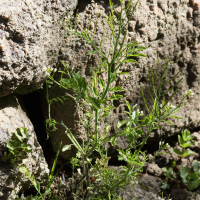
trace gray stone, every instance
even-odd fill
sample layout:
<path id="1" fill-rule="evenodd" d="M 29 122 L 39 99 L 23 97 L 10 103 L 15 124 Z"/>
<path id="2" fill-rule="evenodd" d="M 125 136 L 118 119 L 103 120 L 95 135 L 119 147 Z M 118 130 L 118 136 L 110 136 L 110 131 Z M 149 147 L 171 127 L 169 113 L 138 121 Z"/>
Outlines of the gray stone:
<path id="1" fill-rule="evenodd" d="M 119 189 L 117 191 L 118 195 L 120 195 L 121 199 L 124 200 L 132 200 L 135 196 L 135 199 L 133 200 L 154 200 L 161 196 L 161 188 L 162 179 L 161 179 L 157 177 L 151 176 L 147 174 L 143 175 L 140 176 L 142 177 L 138 180 L 138 184 L 131 186 L 129 186 L 125 187 L 125 190 Z"/>
<path id="2" fill-rule="evenodd" d="M 5 96 L 14 92 L 20 94 L 25 94 L 31 92 L 40 88 L 46 79 L 46 75 L 43 70 L 43 66 L 52 67 L 56 63 L 60 47 L 63 42 L 64 32 L 61 23 L 64 17 L 72 15 L 77 4 L 77 0 L 59 0 L 55 1 L 45 0 L 34 0 L 36 1 L 28 0 L 1 0 L 0 3 L 0 97 Z"/>
<path id="3" fill-rule="evenodd" d="M 159 166 L 157 164 L 151 163 L 149 165 L 148 163 L 147 169 L 147 173 L 151 175 L 158 176 L 158 177 L 162 176 L 163 172 L 162 171 L 160 167 L 159 169 Z"/>
<path id="4" fill-rule="evenodd" d="M 35 175 L 37 181 L 39 181 L 43 185 L 48 178 L 49 170 L 43 154 L 43 151 L 37 140 L 32 123 L 30 121 L 24 109 L 20 99 L 17 95 L 9 95 L 0 99 L 0 159 L 0 195 L 0 200 L 10 200 L 15 197 L 15 193 L 16 195 L 23 187 L 23 192 L 33 186 L 30 181 L 9 163 L 9 161 L 2 161 L 2 157 L 7 149 L 6 145 L 8 141 L 12 136 L 16 129 L 20 127 L 25 127 L 31 136 L 28 141 L 28 144 L 32 147 L 32 152 L 28 153 L 28 158 L 23 160 L 23 162 L 26 166 L 29 171 Z"/>

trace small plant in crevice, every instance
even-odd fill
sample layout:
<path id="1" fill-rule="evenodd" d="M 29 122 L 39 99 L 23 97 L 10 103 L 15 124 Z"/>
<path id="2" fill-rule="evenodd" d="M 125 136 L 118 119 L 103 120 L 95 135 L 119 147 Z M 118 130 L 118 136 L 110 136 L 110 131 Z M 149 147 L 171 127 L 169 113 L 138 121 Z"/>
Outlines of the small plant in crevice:
<path id="1" fill-rule="evenodd" d="M 23 199 L 28 200 L 34 200 L 45 199 L 53 196 L 53 191 L 51 187 L 52 184 L 56 177 L 58 173 L 54 176 L 53 175 L 56 165 L 62 142 L 61 143 L 59 149 L 58 149 L 56 157 L 53 164 L 49 178 L 48 178 L 46 187 L 44 192 L 41 192 L 40 182 L 36 181 L 34 174 L 29 171 L 27 167 L 23 162 L 23 160 L 28 158 L 27 152 L 28 153 L 32 152 L 32 148 L 27 143 L 30 136 L 27 132 L 27 129 L 23 127 L 19 127 L 14 133 L 11 139 L 8 141 L 7 146 L 9 152 L 5 152 L 2 161 L 10 161 L 13 166 L 27 178 L 29 179 L 35 188 L 39 195 L 24 197 L 23 193 L 20 198 L 18 195 L 15 199 L 19 200 Z"/>
<path id="2" fill-rule="evenodd" d="M 200 173 L 200 163 L 196 160 L 195 159 L 192 163 L 192 167 L 191 168 L 187 167 L 182 167 L 177 164 L 170 151 L 167 149 L 173 160 L 170 166 L 171 167 L 166 167 L 162 168 L 162 170 L 168 181 L 164 181 L 162 187 L 165 190 L 170 188 L 170 182 L 180 177 L 182 182 L 186 184 L 187 184 L 187 189 L 189 190 L 193 190 L 197 188 L 200 184 L 200 179 L 199 181 Z M 178 140 L 179 144 L 182 148 L 182 150 L 175 148 L 172 149 L 175 154 L 176 154 L 181 158 L 185 158 L 195 154 L 197 153 L 193 151 L 188 148 L 192 145 L 194 145 L 195 141 L 191 141 L 195 138 L 191 134 L 189 130 L 185 130 L 182 132 L 182 136 L 178 135 Z M 185 94 L 193 95 L 191 90 L 190 91 Z"/>
<path id="3" fill-rule="evenodd" d="M 111 10 L 110 15 L 104 19 L 109 26 L 112 33 L 110 37 L 105 29 L 104 31 L 112 46 L 109 50 L 109 54 L 104 54 L 101 49 L 103 39 L 101 38 L 97 47 L 93 37 L 89 32 L 89 28 L 83 31 L 79 31 L 76 26 L 76 18 L 74 24 L 68 18 L 71 28 L 66 27 L 70 34 L 79 37 L 86 41 L 88 45 L 92 46 L 93 50 L 86 55 L 97 54 L 99 57 L 99 66 L 90 69 L 92 74 L 90 78 L 83 77 L 73 66 L 71 69 L 63 62 L 64 70 L 57 72 L 61 75 L 59 80 L 54 78 L 55 72 L 48 68 L 49 78 L 46 83 L 45 91 L 48 104 L 48 119 L 46 120 L 47 134 L 52 133 L 57 129 L 57 124 L 65 128 L 65 133 L 71 141 L 72 144 L 63 146 L 62 151 L 70 150 L 71 146 L 75 146 L 77 152 L 75 157 L 71 158 L 70 162 L 73 170 L 69 191 L 70 195 L 66 199 L 100 200 L 103 199 L 120 199 L 116 192 L 116 188 L 124 188 L 128 185 L 137 183 L 136 179 L 137 175 L 149 161 L 147 159 L 146 152 L 141 151 L 144 145 L 145 145 L 151 132 L 156 129 L 161 128 L 161 122 L 172 124 L 168 119 L 171 118 L 179 118 L 173 115 L 186 103 L 185 100 L 188 95 L 184 95 L 181 101 L 175 106 L 171 106 L 170 101 L 178 90 L 178 85 L 182 79 L 168 89 L 167 91 L 163 92 L 163 87 L 168 84 L 177 77 L 180 71 L 172 77 L 169 81 L 165 81 L 166 74 L 171 73 L 172 60 L 171 56 L 165 55 L 164 64 L 160 64 L 159 56 L 157 55 L 158 66 L 162 73 L 160 74 L 155 73 L 155 68 L 146 66 L 150 72 L 149 79 L 152 86 L 152 90 L 147 87 L 147 91 L 154 105 L 147 105 L 142 87 L 141 92 L 148 115 L 143 116 L 143 111 L 137 110 L 137 105 L 131 106 L 129 102 L 125 100 L 127 108 L 127 119 L 118 122 L 116 133 L 110 134 L 111 125 L 103 123 L 101 127 L 103 134 L 99 134 L 100 123 L 104 122 L 105 117 L 109 116 L 115 108 L 113 105 L 113 100 L 119 100 L 124 96 L 118 93 L 124 91 L 122 87 L 113 84 L 118 77 L 126 72 L 118 72 L 124 62 L 137 63 L 136 59 L 130 59 L 130 57 L 147 57 L 139 51 L 147 49 L 136 42 L 126 42 L 127 31 L 126 26 L 129 22 L 137 4 L 132 8 L 132 0 L 123 9 L 123 1 L 120 0 L 121 10 L 118 14 L 118 19 L 115 15 L 115 8 L 111 0 L 109 0 Z M 63 98 L 67 97 L 73 99 L 78 105 L 82 106 L 84 113 L 79 117 L 87 135 L 87 140 L 79 142 L 70 129 L 61 121 L 57 121 L 51 118 L 51 106 L 54 101 L 60 101 L 64 104 Z M 126 137 L 129 142 L 128 148 L 124 150 L 118 148 L 118 160 L 128 163 L 119 170 L 109 167 L 108 163 L 110 159 L 108 155 L 107 146 L 108 142 L 115 147 L 117 138 L 122 136 Z M 51 89 L 58 87 L 66 91 L 66 96 L 58 96 L 51 99 L 49 94 Z M 159 147 L 159 149 L 155 156 L 160 154 L 165 145 L 162 143 Z M 101 74 L 107 75 L 107 80 L 103 80 Z M 146 134 L 142 131 L 145 126 L 147 130 Z M 143 139 L 139 144 L 137 140 L 143 137 Z M 98 152 L 98 157 L 92 154 Z M 169 91 L 173 91 L 172 95 L 169 95 Z"/>

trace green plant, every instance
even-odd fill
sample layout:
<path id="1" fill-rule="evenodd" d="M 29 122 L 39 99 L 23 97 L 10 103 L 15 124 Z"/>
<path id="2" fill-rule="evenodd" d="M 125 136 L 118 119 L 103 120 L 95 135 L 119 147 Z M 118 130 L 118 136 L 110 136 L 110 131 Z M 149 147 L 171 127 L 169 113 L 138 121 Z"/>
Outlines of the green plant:
<path id="1" fill-rule="evenodd" d="M 31 146 L 27 144 L 28 140 L 30 136 L 27 132 L 27 129 L 23 127 L 19 127 L 14 133 L 11 139 L 8 141 L 7 146 L 9 153 L 5 152 L 2 161 L 10 161 L 14 167 L 15 166 L 23 175 L 24 173 L 25 177 L 29 179 L 34 186 L 38 193 L 38 195 L 34 196 L 29 196 L 25 198 L 24 196 L 18 197 L 18 199 L 34 200 L 45 199 L 46 196 L 50 197 L 52 196 L 51 185 L 53 182 L 56 176 L 53 176 L 53 175 L 58 157 L 62 143 L 62 141 L 59 148 L 57 152 L 56 158 L 55 158 L 47 184 L 45 192 L 41 193 L 40 183 L 36 180 L 34 174 L 29 171 L 26 166 L 23 162 L 24 159 L 28 158 L 27 152 L 28 153 L 32 152 Z"/>
<path id="2" fill-rule="evenodd" d="M 185 129 L 182 133 L 182 138 L 179 134 L 178 136 L 178 140 L 180 145 L 183 149 L 183 151 L 182 151 L 178 149 L 174 148 L 173 151 L 175 153 L 180 157 L 188 157 L 188 156 L 196 154 L 196 153 L 189 149 L 185 149 L 187 148 L 194 144 L 194 141 L 190 141 L 195 137 L 190 135 L 190 131 L 186 130 Z"/>
<path id="3" fill-rule="evenodd" d="M 200 184 L 200 179 L 199 181 L 200 175 L 200 163 L 197 161 L 193 161 L 191 170 L 189 167 L 181 167 L 180 170 L 180 175 L 182 179 L 182 182 L 187 184 L 188 186 L 188 190 L 193 190 L 197 188 Z"/>
<path id="4" fill-rule="evenodd" d="M 109 134 L 110 126 L 104 124 L 102 127 L 104 133 L 99 135 L 98 127 L 101 121 L 110 114 L 115 107 L 113 105 L 113 100 L 118 100 L 124 96 L 119 93 L 125 90 L 120 86 L 113 87 L 112 84 L 121 73 L 117 71 L 123 63 L 128 62 L 136 63 L 137 61 L 131 58 L 143 56 L 147 56 L 138 52 L 147 48 L 141 46 L 136 42 L 126 42 L 127 29 L 126 26 L 129 22 L 138 2 L 131 9 L 131 0 L 124 9 L 123 6 L 123 1 L 120 0 L 121 10 L 118 14 L 118 20 L 114 14 L 115 9 L 111 0 L 109 0 L 111 11 L 109 15 L 105 20 L 109 26 L 112 33 L 111 37 L 106 34 L 113 47 L 106 56 L 102 51 L 101 46 L 104 39 L 101 38 L 97 47 L 94 41 L 94 36 L 90 36 L 89 29 L 82 31 L 78 31 L 75 20 L 74 24 L 68 19 L 72 29 L 66 27 L 69 33 L 85 40 L 85 41 L 95 49 L 87 54 L 98 54 L 99 58 L 99 66 L 94 69 L 90 68 L 92 76 L 88 80 L 80 75 L 80 73 L 75 71 L 74 66 L 70 70 L 63 61 L 64 70 L 59 72 L 61 76 L 60 80 L 55 80 L 54 75 L 56 70 L 53 71 L 49 68 L 45 69 L 50 73 L 53 72 L 46 83 L 46 96 L 49 107 L 48 106 L 49 119 L 46 121 L 47 133 L 57 130 L 57 125 L 61 125 L 66 129 L 65 133 L 69 138 L 77 150 L 76 158 L 71 158 L 73 173 L 77 168 L 78 176 L 72 175 L 72 186 L 70 199 L 109 199 L 116 196 L 115 189 L 124 187 L 129 184 L 135 184 L 138 172 L 141 172 L 147 161 L 146 153 L 141 150 L 148 140 L 150 134 L 153 130 L 161 127 L 160 122 L 171 123 L 165 118 L 179 118 L 172 115 L 179 110 L 180 106 L 184 105 L 183 101 L 186 97 L 185 95 L 181 101 L 176 107 L 168 104 L 177 91 L 177 87 L 181 79 L 173 86 L 163 93 L 163 86 L 171 82 L 180 72 L 179 72 L 168 81 L 165 81 L 165 77 L 170 71 L 170 65 L 173 64 L 171 56 L 165 56 L 164 65 L 161 65 L 158 56 L 158 64 L 161 71 L 161 75 L 156 74 L 153 68 L 148 68 L 151 73 L 149 79 L 153 87 L 151 91 L 148 87 L 147 90 L 153 103 L 152 108 L 147 105 L 142 87 L 141 91 L 148 114 L 143 118 L 143 111 L 135 110 L 137 105 L 132 107 L 127 100 L 126 103 L 128 109 L 127 114 L 127 120 L 119 121 L 117 125 L 117 131 L 113 134 Z M 51 118 L 51 104 L 55 101 L 60 101 L 63 103 L 63 96 L 51 98 L 49 94 L 50 87 L 54 89 L 58 86 L 66 91 L 66 95 L 82 106 L 85 113 L 80 118 L 87 134 L 87 140 L 80 143 L 76 138 L 68 127 L 63 122 L 59 122 Z M 129 141 L 129 147 L 125 150 L 118 149 L 119 154 L 118 159 L 126 162 L 128 166 L 121 166 L 121 170 L 118 171 L 109 167 L 108 162 L 110 158 L 107 153 L 106 144 L 108 141 L 114 147 L 116 139 L 121 136 L 125 136 Z M 170 90 L 174 90 L 173 94 L 165 101 L 165 97 Z M 99 74 L 107 74 L 107 81 L 100 78 Z M 65 145 L 62 150 L 69 150 L 72 145 Z M 142 127 L 147 127 L 148 131 L 145 135 Z M 137 140 L 143 136 L 142 142 L 138 144 Z M 93 152 L 98 152 L 98 158 L 93 156 Z M 158 155 L 163 146 L 161 145 L 156 155 Z M 155 84 L 155 80 L 160 83 L 157 87 Z"/>
<path id="5" fill-rule="evenodd" d="M 193 161 L 192 166 L 194 168 L 184 167 L 179 167 L 176 162 L 177 161 L 173 160 L 170 167 L 167 168 L 167 167 L 162 168 L 162 170 L 168 181 L 163 182 L 162 187 L 164 189 L 169 189 L 170 185 L 169 181 L 171 181 L 177 178 L 177 173 L 179 173 L 183 183 L 189 184 L 188 185 L 188 190 L 192 190 L 197 188 L 200 184 L 199 177 L 200 173 L 199 166 L 199 162 L 195 161 Z M 193 145 L 194 145 L 195 141 L 190 141 L 194 139 L 194 136 L 192 136 L 189 130 L 184 130 L 182 133 L 182 138 L 179 134 L 178 137 L 179 145 L 183 148 L 182 152 L 180 149 L 174 148 L 172 149 L 174 153 L 175 153 L 180 157 L 187 157 L 196 154 L 195 152 L 189 149 L 185 149 Z M 173 159 L 174 159 L 172 155 L 170 151 L 167 148 L 167 150 Z M 181 169 L 177 171 L 174 171 L 174 167 L 175 168 Z M 189 94 L 190 91 L 186 93 Z"/>

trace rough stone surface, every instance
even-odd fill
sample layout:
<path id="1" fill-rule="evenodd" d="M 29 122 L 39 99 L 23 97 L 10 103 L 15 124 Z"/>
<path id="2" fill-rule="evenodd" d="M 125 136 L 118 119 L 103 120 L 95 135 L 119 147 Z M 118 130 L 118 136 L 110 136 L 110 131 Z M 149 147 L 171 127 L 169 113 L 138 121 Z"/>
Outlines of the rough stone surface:
<path id="1" fill-rule="evenodd" d="M 178 188 L 174 188 L 176 189 L 172 189 L 171 194 L 172 199 L 177 200 L 187 200 L 188 198 L 188 192 L 184 189 Z"/>
<path id="2" fill-rule="evenodd" d="M 33 91 L 41 87 L 46 78 L 45 72 L 42 70 L 43 66 L 53 66 L 57 60 L 60 47 L 63 41 L 64 31 L 61 25 L 63 18 L 67 16 L 71 16 L 77 4 L 77 0 L 59 0 L 55 1 L 47 0 L 38 0 L 34 1 L 30 0 L 1 0 L 0 3 L 0 92 L 0 96 L 5 96 L 14 92 L 20 94 L 25 94 Z"/>
<path id="3" fill-rule="evenodd" d="M 132 186 L 128 186 L 124 189 L 126 190 L 117 190 L 117 191 L 120 196 L 122 200 L 132 200 L 135 196 L 135 199 L 133 200 L 154 200 L 161 196 L 161 191 L 160 186 L 161 188 L 162 179 L 161 179 L 157 177 L 151 176 L 147 174 L 144 175 L 143 174 L 140 180 L 139 180 L 137 185 Z"/>
<path id="4" fill-rule="evenodd" d="M 162 172 L 161 168 L 158 168 L 160 167 L 156 164 L 150 163 L 149 165 L 148 163 L 147 169 L 147 173 L 151 175 L 154 175 L 159 177 L 162 176 L 163 172 Z"/>
<path id="5" fill-rule="evenodd" d="M 6 145 L 8 141 L 17 128 L 21 127 L 25 127 L 31 136 L 28 141 L 28 144 L 32 147 L 32 152 L 28 154 L 28 158 L 23 160 L 23 162 L 27 167 L 28 170 L 32 172 L 35 176 L 37 180 L 43 184 L 44 180 L 47 180 L 48 175 L 49 171 L 47 164 L 43 155 L 42 149 L 37 140 L 32 123 L 30 122 L 19 97 L 15 95 L 9 95 L 9 96 L 1 98 L 0 103 L 1 101 L 0 108 L 0 200 L 11 200 L 11 198 L 15 198 L 15 193 L 17 194 L 21 188 L 25 191 L 32 186 L 31 182 L 22 175 L 18 170 L 14 169 L 12 165 L 7 161 L 1 161 L 2 157 L 7 150 Z"/>
<path id="6" fill-rule="evenodd" d="M 118 101 L 114 101 L 115 109 L 113 113 L 104 121 L 112 125 L 111 133 L 115 133 L 118 120 L 123 120 L 127 115 L 123 112 L 127 109 L 124 99 L 128 100 L 133 107 L 137 102 L 139 110 L 146 110 L 140 92 L 140 87 L 144 88 L 151 85 L 147 76 L 150 72 L 142 63 L 150 67 L 154 66 L 156 73 L 158 68 L 156 61 L 156 51 L 158 48 L 159 57 L 163 58 L 164 54 L 173 54 L 172 61 L 174 61 L 182 52 L 183 54 L 178 63 L 172 65 L 171 74 L 166 77 L 166 81 L 176 74 L 181 69 L 181 74 L 172 81 L 171 84 L 165 85 L 165 91 L 171 86 L 175 85 L 181 77 L 183 78 L 177 94 L 172 99 L 170 103 L 174 105 L 178 105 L 182 99 L 184 92 L 190 88 L 194 91 L 195 95 L 193 100 L 185 105 L 176 115 L 183 117 L 183 120 L 172 120 L 174 126 L 163 125 L 163 128 L 151 133 L 149 141 L 158 141 L 162 138 L 166 138 L 175 134 L 180 133 L 183 128 L 187 128 L 192 129 L 200 126 L 200 118 L 198 117 L 200 113 L 199 100 L 199 82 L 200 44 L 200 30 L 198 22 L 200 18 L 195 2 L 187 0 L 183 1 L 174 1 L 170 0 L 164 1 L 152 1 L 140 0 L 128 26 L 127 41 L 135 41 L 140 42 L 142 46 L 149 47 L 144 53 L 149 57 L 145 58 L 139 58 L 137 64 L 126 63 L 121 67 L 120 71 L 125 72 L 129 72 L 130 77 L 124 84 L 123 82 L 129 75 L 121 75 L 113 85 L 118 85 L 122 83 L 122 87 L 125 88 L 124 98 Z M 108 1 L 96 1 L 90 4 L 87 0 L 81 7 L 83 11 L 78 14 L 77 23 L 79 30 L 85 30 L 91 22 L 90 33 L 93 34 L 95 29 L 96 24 L 95 44 L 99 44 L 101 35 L 103 39 L 102 48 L 102 52 L 107 53 L 111 47 L 104 31 L 104 28 L 110 37 L 111 32 L 108 26 L 105 22 L 105 17 L 108 13 L 109 9 L 109 5 Z M 66 42 L 61 49 L 61 53 L 60 60 L 64 61 L 69 67 L 75 66 L 76 70 L 81 72 L 82 75 L 88 78 L 90 77 L 89 67 L 93 67 L 98 65 L 98 56 L 93 55 L 85 56 L 89 51 L 93 50 L 91 46 L 86 46 L 85 42 L 78 37 L 67 35 Z M 64 106 L 59 110 L 56 105 L 53 111 L 57 117 L 71 114 L 71 116 L 77 116 L 82 113 L 74 114 L 73 113 L 79 112 L 75 105 L 71 108 L 71 101 L 65 103 L 66 111 L 64 111 Z M 127 148 L 127 142 L 125 138 L 121 138 L 116 142 L 120 148 Z M 74 127 L 77 133 L 82 133 L 82 127 L 78 125 Z M 148 105 L 153 106 L 150 97 L 146 96 Z M 61 130 L 56 137 L 66 137 Z M 116 9 L 119 9 L 119 2 L 115 0 Z M 65 120 L 66 124 L 70 127 L 71 121 Z M 105 80 L 108 78 L 104 75 L 99 76 Z M 169 94 L 171 95 L 174 90 L 171 90 Z M 96 23 L 98 14 L 98 22 Z M 79 127 L 81 131 L 78 131 Z"/>

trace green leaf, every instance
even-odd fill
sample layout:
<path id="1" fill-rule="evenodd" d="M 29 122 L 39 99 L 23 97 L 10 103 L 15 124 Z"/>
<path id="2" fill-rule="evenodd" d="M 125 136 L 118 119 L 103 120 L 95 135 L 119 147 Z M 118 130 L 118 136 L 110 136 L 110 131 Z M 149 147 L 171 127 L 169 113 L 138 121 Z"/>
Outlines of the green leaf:
<path id="1" fill-rule="evenodd" d="M 114 88 L 109 89 L 111 90 L 109 91 L 116 92 L 123 92 L 125 90 L 119 86 L 118 86 Z"/>
<path id="2" fill-rule="evenodd" d="M 141 122 L 141 126 L 147 126 L 148 124 L 151 120 L 151 115 L 150 114 L 146 116 Z"/>
<path id="3" fill-rule="evenodd" d="M 173 152 L 180 156 L 182 155 L 182 154 L 181 150 L 177 149 L 173 149 Z"/>
<path id="4" fill-rule="evenodd" d="M 125 120 L 121 120 L 123 121 L 118 121 L 117 127 L 118 129 L 127 123 L 127 121 Z"/>
<path id="5" fill-rule="evenodd" d="M 96 52 L 96 50 L 92 51 L 91 51 L 86 54 L 86 56 L 91 54 L 95 54 Z"/>
<path id="6" fill-rule="evenodd" d="M 188 157 L 188 156 L 196 154 L 195 152 L 189 149 L 188 149 L 184 151 L 182 155 L 182 157 Z"/>
<path id="7" fill-rule="evenodd" d="M 80 93 L 76 96 L 76 100 L 79 101 L 80 99 L 84 99 L 85 96 L 84 93 Z"/>
<path id="8" fill-rule="evenodd" d="M 113 136 L 110 140 L 111 145 L 114 146 L 115 146 L 116 140 L 115 136 L 114 138 Z"/>
<path id="9" fill-rule="evenodd" d="M 112 111 L 110 112 L 106 112 L 99 118 L 101 119 L 108 116 L 112 113 Z"/>
<path id="10" fill-rule="evenodd" d="M 193 137 L 195 136 L 190 135 L 189 134 L 186 138 L 187 141 L 189 141 L 195 138 Z"/>
<path id="11" fill-rule="evenodd" d="M 118 94 L 114 95 L 115 94 L 111 95 L 110 100 L 117 100 L 123 97 L 123 95 Z"/>
<path id="12" fill-rule="evenodd" d="M 199 170 L 200 166 L 200 163 L 199 162 L 195 160 L 196 161 L 193 161 L 192 165 L 193 169 L 195 172 Z"/>
<path id="13" fill-rule="evenodd" d="M 110 125 L 107 125 L 105 129 L 105 133 L 108 133 L 110 131 L 111 127 Z"/>
<path id="14" fill-rule="evenodd" d="M 162 121 L 171 125 L 173 125 L 173 123 L 169 121 L 165 120 L 162 120 Z"/>
<path id="15" fill-rule="evenodd" d="M 23 141 L 23 137 L 19 135 L 20 132 L 19 131 L 15 131 L 15 133 L 14 133 L 18 140 L 21 142 Z"/>
<path id="16" fill-rule="evenodd" d="M 183 140 L 186 141 L 187 141 L 187 137 L 190 135 L 190 131 L 186 130 L 185 129 L 182 133 Z"/>
<path id="17" fill-rule="evenodd" d="M 21 142 L 14 140 L 9 140 L 9 142 L 7 144 L 7 148 L 10 148 L 8 149 L 13 150 L 21 147 Z"/>
<path id="18" fill-rule="evenodd" d="M 190 168 L 188 167 L 181 167 L 180 170 L 180 175 L 182 179 L 186 179 L 189 172 L 190 172 Z"/>
<path id="19" fill-rule="evenodd" d="M 187 142 L 182 145 L 181 146 L 181 147 L 186 148 L 192 145 L 194 145 L 195 141 L 191 142 L 192 141 L 189 141 Z"/>
<path id="20" fill-rule="evenodd" d="M 133 59 L 126 59 L 128 60 L 124 60 L 121 64 L 129 62 L 133 63 L 137 63 L 137 61 Z"/>
<path id="21" fill-rule="evenodd" d="M 170 184 L 167 183 L 167 181 L 163 181 L 165 182 L 162 182 L 162 184 L 161 188 L 165 190 L 170 188 Z"/>
<path id="22" fill-rule="evenodd" d="M 40 183 L 36 181 L 34 181 L 33 184 L 36 190 L 40 193 Z"/>
<path id="23" fill-rule="evenodd" d="M 129 72 L 119 72 L 121 73 L 117 73 L 120 74 L 129 74 Z"/>
<path id="24" fill-rule="evenodd" d="M 26 173 L 27 171 L 27 169 L 25 165 L 21 165 L 20 167 L 19 165 L 19 171 L 22 173 Z"/>
<path id="25" fill-rule="evenodd" d="M 199 178 L 199 177 L 198 173 L 194 172 L 193 173 L 189 173 L 187 177 L 189 181 L 190 180 L 194 180 Z"/>
<path id="26" fill-rule="evenodd" d="M 93 85 L 93 90 L 95 95 L 98 96 L 98 91 L 96 87 L 94 86 Z"/>
<path id="27" fill-rule="evenodd" d="M 143 132 L 139 127 L 137 130 L 136 128 L 136 133 L 141 136 L 143 133 Z"/>
<path id="28" fill-rule="evenodd" d="M 178 119 L 183 119 L 183 118 L 175 116 L 168 116 L 170 117 Z"/>
<path id="29" fill-rule="evenodd" d="M 18 129 L 21 134 L 23 138 L 23 139 L 28 138 L 27 132 L 27 128 L 21 127 Z"/>
<path id="30" fill-rule="evenodd" d="M 176 166 L 177 165 L 176 161 L 172 161 L 171 166 L 172 168 Z"/>
<path id="31" fill-rule="evenodd" d="M 128 56 L 132 57 L 130 56 L 141 57 L 147 57 L 147 55 L 140 53 L 136 53 L 138 54 L 131 54 Z"/>
<path id="32" fill-rule="evenodd" d="M 168 170 L 166 167 L 163 167 L 162 170 L 165 174 Z"/>
<path id="33" fill-rule="evenodd" d="M 183 145 L 185 142 L 181 136 L 179 134 L 178 136 L 178 140 L 180 145 Z"/>
<path id="34" fill-rule="evenodd" d="M 47 189 L 50 188 L 51 185 L 53 181 L 53 173 L 54 173 L 57 161 L 60 151 L 62 145 L 62 141 L 61 141 L 57 152 L 56 157 L 55 159 L 50 173 L 49 180 L 47 187 Z"/>
<path id="35" fill-rule="evenodd" d="M 129 110 L 129 112 L 131 112 L 131 108 L 130 104 L 126 99 L 125 101 L 127 106 Z"/>
<path id="36" fill-rule="evenodd" d="M 103 89 L 104 87 L 105 89 L 105 84 L 103 80 L 104 79 L 98 78 L 99 82 L 99 83 Z"/>
<path id="37" fill-rule="evenodd" d="M 193 181 L 188 181 L 188 190 L 193 190 L 197 188 L 198 186 L 199 188 L 200 182 L 198 179 Z"/>
<path id="38" fill-rule="evenodd" d="M 94 108 L 94 109 L 98 110 L 96 109 L 100 109 L 101 101 L 102 100 L 98 100 L 92 97 L 88 97 L 90 96 L 86 97 L 86 99 L 87 99 L 89 103 L 91 103 Z"/>

